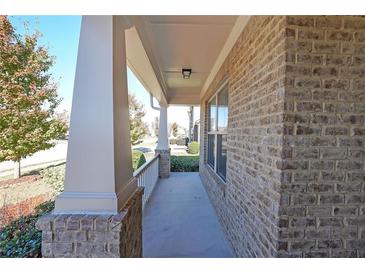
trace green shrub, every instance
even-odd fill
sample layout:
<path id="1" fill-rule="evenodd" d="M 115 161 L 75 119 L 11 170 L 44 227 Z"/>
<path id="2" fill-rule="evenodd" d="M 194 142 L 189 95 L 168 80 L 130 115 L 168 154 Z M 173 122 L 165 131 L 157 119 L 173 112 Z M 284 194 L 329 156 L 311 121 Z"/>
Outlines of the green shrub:
<path id="1" fill-rule="evenodd" d="M 141 151 L 135 150 L 133 150 L 132 153 L 132 162 L 133 170 L 136 170 L 146 162 L 145 156 L 144 155 Z"/>
<path id="2" fill-rule="evenodd" d="M 188 144 L 188 153 L 191 154 L 198 154 L 199 152 L 199 143 L 195 141 L 194 141 Z"/>
<path id="3" fill-rule="evenodd" d="M 64 189 L 65 169 L 65 164 L 61 164 L 63 165 L 54 166 L 46 168 L 40 171 L 40 175 L 43 181 L 49 185 L 50 185 L 54 193 L 52 194 L 56 195 L 63 191 Z"/>
<path id="4" fill-rule="evenodd" d="M 186 156 L 180 155 L 182 156 L 176 156 L 172 155 L 171 158 L 171 172 L 198 172 L 199 170 L 199 156 Z"/>
<path id="5" fill-rule="evenodd" d="M 0 257 L 16 257 L 20 258 L 41 257 L 41 231 L 37 230 L 35 226 L 36 222 L 40 216 L 53 210 L 54 208 L 54 201 L 49 201 L 41 204 L 35 208 L 35 213 L 32 215 L 24 217 L 24 216 L 17 219 L 13 221 L 8 225 L 1 229 L 0 230 Z"/>
<path id="6" fill-rule="evenodd" d="M 48 213 L 52 211 L 54 209 L 55 205 L 55 201 L 54 200 L 51 200 L 44 202 L 35 207 L 35 215 L 40 216 L 46 213 Z"/>

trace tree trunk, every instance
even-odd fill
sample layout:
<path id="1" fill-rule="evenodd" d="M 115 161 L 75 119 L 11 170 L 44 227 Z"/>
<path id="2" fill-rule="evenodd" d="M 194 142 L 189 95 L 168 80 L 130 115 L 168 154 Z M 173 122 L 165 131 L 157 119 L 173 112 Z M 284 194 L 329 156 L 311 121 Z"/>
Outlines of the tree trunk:
<path id="1" fill-rule="evenodd" d="M 14 179 L 20 178 L 21 173 L 20 164 L 20 159 L 19 161 L 15 161 L 14 164 Z"/>

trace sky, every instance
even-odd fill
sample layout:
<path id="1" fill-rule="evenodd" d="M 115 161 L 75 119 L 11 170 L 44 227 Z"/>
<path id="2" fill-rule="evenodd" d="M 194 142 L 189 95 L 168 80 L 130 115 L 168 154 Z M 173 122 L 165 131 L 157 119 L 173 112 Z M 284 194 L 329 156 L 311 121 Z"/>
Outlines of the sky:
<path id="1" fill-rule="evenodd" d="M 50 69 L 54 79 L 58 84 L 58 94 L 63 99 L 57 110 L 60 112 L 65 109 L 71 111 L 73 89 L 76 65 L 78 45 L 81 23 L 81 16 L 10 16 L 9 18 L 17 33 L 24 34 L 26 30 L 23 23 L 27 22 L 30 34 L 37 30 L 41 32 L 40 44 L 47 46 L 51 55 L 55 57 L 55 65 Z M 149 126 L 156 116 L 160 116 L 158 112 L 150 107 L 150 97 L 149 93 L 143 86 L 135 76 L 132 71 L 128 69 L 127 75 L 128 79 L 128 88 L 130 94 L 135 94 L 138 100 L 143 103 L 145 107 L 146 115 L 143 119 Z M 171 123 L 175 122 L 182 127 L 188 128 L 188 107 L 182 106 L 170 106 L 168 109 L 168 122 Z M 194 107 L 194 121 L 199 120 L 199 108 Z"/>

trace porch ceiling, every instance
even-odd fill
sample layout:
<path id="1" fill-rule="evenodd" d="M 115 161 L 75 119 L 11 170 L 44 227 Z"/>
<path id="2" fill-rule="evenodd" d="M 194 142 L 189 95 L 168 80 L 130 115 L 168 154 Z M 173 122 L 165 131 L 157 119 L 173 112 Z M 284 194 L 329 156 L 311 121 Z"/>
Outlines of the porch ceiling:
<path id="1" fill-rule="evenodd" d="M 144 54 L 147 58 L 150 64 L 149 72 L 154 72 L 155 81 L 157 80 L 166 100 L 168 104 L 199 104 L 200 94 L 208 77 L 212 70 L 229 37 L 236 22 L 238 16 L 133 16 L 132 21 L 144 50 Z M 153 77 L 149 76 L 144 67 L 141 65 L 134 67 L 134 71 L 148 90 L 148 85 Z M 192 74 L 190 79 L 183 79 L 181 72 L 182 68 L 192 68 Z M 137 45 L 130 45 L 129 48 L 135 50 Z M 128 57 L 130 64 L 137 63 Z M 127 46 L 127 56 L 129 55 Z M 149 90 L 153 94 L 153 90 Z"/>

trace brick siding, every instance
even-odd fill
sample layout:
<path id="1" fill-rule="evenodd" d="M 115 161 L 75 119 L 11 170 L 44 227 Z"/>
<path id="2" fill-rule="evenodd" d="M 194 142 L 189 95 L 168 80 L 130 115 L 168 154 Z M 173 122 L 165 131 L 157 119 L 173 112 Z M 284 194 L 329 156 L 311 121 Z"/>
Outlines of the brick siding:
<path id="1" fill-rule="evenodd" d="M 170 163 L 171 153 L 171 149 L 170 148 L 168 149 L 156 149 L 155 152 L 157 155 L 157 152 L 160 156 L 159 157 L 159 177 L 162 178 L 168 178 L 170 175 L 171 164 Z"/>
<path id="2" fill-rule="evenodd" d="M 224 77 L 228 77 L 229 93 L 229 103 L 227 163 L 227 183 L 221 182 L 205 164 L 206 156 L 201 159 L 200 167 L 202 180 L 221 220 L 227 237 L 238 257 L 275 257 L 277 253 L 278 231 L 278 214 L 280 202 L 280 186 L 281 172 L 276 165 L 282 154 L 282 142 L 283 126 L 282 122 L 284 99 L 285 37 L 285 17 L 260 17 L 251 18 L 209 89 L 202 105 L 201 119 L 204 123 L 201 128 L 205 151 L 201 151 L 201 155 L 206 155 L 207 133 L 206 102 L 215 91 Z"/>
<path id="3" fill-rule="evenodd" d="M 364 156 L 365 108 L 365 18 L 346 16 L 288 16 L 287 21 L 286 41 L 287 63 L 286 67 L 285 110 L 284 122 L 285 128 L 284 147 L 287 152 L 280 165 L 284 175 L 281 187 L 282 196 L 280 210 L 280 256 L 317 257 L 365 257 L 365 251 L 365 196 L 364 189 L 365 185 Z"/>
<path id="4" fill-rule="evenodd" d="M 59 257 L 76 258 L 105 257 L 112 258 L 129 257 L 127 258 L 142 257 L 142 202 L 143 188 L 138 188 L 118 215 L 92 215 L 88 214 L 84 215 L 50 214 L 41 217 L 36 224 L 37 228 L 42 231 L 42 257 L 49 258 Z"/>
<path id="5" fill-rule="evenodd" d="M 201 104 L 201 135 L 202 141 L 200 171 L 203 182 L 214 205 L 226 234 L 237 256 L 242 257 L 365 257 L 365 184 L 364 145 L 365 123 L 365 18 L 348 16 L 253 16 L 250 20 L 211 85 Z M 229 102 L 227 183 L 221 182 L 205 164 L 207 137 L 206 127 L 207 117 L 206 103 L 224 77 L 229 77 Z"/>

